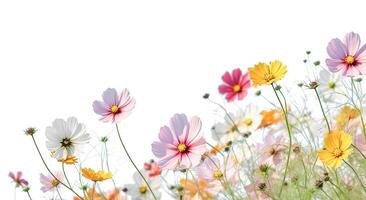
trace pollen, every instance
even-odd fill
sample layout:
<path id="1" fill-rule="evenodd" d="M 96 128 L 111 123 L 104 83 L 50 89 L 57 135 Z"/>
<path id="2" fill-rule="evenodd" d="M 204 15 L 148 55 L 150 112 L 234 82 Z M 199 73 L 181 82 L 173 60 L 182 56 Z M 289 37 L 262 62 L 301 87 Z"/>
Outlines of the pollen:
<path id="1" fill-rule="evenodd" d="M 114 113 L 118 112 L 119 108 L 118 106 L 114 105 L 111 107 L 111 112 Z"/>
<path id="2" fill-rule="evenodd" d="M 223 177 L 223 173 L 219 170 L 215 170 L 213 174 L 213 176 L 215 179 L 219 179 Z"/>
<path id="3" fill-rule="evenodd" d="M 253 120 L 249 118 L 245 119 L 244 118 L 243 122 L 245 125 L 250 126 L 253 124 Z"/>
<path id="4" fill-rule="evenodd" d="M 274 75 L 270 73 L 265 73 L 264 76 L 264 80 L 268 82 L 273 80 L 274 79 L 275 79 Z"/>
<path id="5" fill-rule="evenodd" d="M 141 186 L 139 187 L 139 191 L 141 194 L 145 194 L 147 191 L 147 187 L 145 186 Z"/>
<path id="6" fill-rule="evenodd" d="M 355 60 L 354 56 L 349 55 L 344 59 L 346 63 L 350 65 L 354 64 Z"/>
<path id="7" fill-rule="evenodd" d="M 187 150 L 187 146 L 184 144 L 179 144 L 177 148 L 179 149 L 177 150 L 181 153 L 183 153 Z"/>
<path id="8" fill-rule="evenodd" d="M 241 91 L 241 86 L 238 84 L 237 84 L 233 86 L 233 91 L 237 93 Z"/>
<path id="9" fill-rule="evenodd" d="M 342 156 L 343 154 L 343 153 L 340 149 L 336 148 L 333 152 L 333 155 L 338 158 Z"/>

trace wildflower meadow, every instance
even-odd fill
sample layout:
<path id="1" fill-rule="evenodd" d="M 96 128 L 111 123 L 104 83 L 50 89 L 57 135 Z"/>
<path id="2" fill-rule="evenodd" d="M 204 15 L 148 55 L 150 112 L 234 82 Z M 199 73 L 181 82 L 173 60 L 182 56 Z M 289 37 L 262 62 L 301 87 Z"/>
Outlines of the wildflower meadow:
<path id="1" fill-rule="evenodd" d="M 31 193 L 36 190 L 41 190 L 47 199 L 59 199 L 88 200 L 156 200 L 160 199 L 195 200 L 291 200 L 295 199 L 304 200 L 319 199 L 342 200 L 366 199 L 366 100 L 364 75 L 366 75 L 366 44 L 362 43 L 360 35 L 351 31 L 343 36 L 335 35 L 324 48 L 328 54 L 328 58 L 318 58 L 309 51 L 304 52 L 303 66 L 288 66 L 280 58 L 249 63 L 241 68 L 233 67 L 210 79 L 217 87 L 217 91 L 202 91 L 202 99 L 213 106 L 220 119 L 206 130 L 203 126 L 204 118 L 179 112 L 173 115 L 162 124 L 160 130 L 151 130 L 151 134 L 156 134 L 155 140 L 151 142 L 151 146 L 141 147 L 141 151 L 152 152 L 154 156 L 143 165 L 138 165 L 126 145 L 121 129 L 138 104 L 133 95 L 134 91 L 124 88 L 108 88 L 97 93 L 94 100 L 89 99 L 90 108 L 100 120 L 94 122 L 106 124 L 114 130 L 112 135 L 100 139 L 103 145 L 103 156 L 97 158 L 98 162 L 86 165 L 82 162 L 86 147 L 95 138 L 85 129 L 88 125 L 78 120 L 77 116 L 55 119 L 46 127 L 24 127 L 24 135 L 34 147 L 30 150 L 39 155 L 39 160 L 45 167 L 39 170 L 40 177 L 32 177 L 19 169 L 9 172 L 9 184 L 14 184 L 16 200 L 17 193 L 22 193 L 31 200 L 40 199 Z M 118 141 L 121 147 L 120 155 L 128 157 L 129 163 L 113 168 L 126 167 L 134 168 L 135 173 L 131 175 L 133 182 L 123 182 L 116 180 L 108 153 L 109 143 L 112 139 Z M 288 71 L 295 71 L 300 67 L 307 68 L 307 73 L 293 85 L 282 84 L 287 77 Z M 44 157 L 51 157 L 58 167 L 53 169 Z M 223 99 L 213 99 L 211 93 L 219 93 Z M 35 182 L 40 182 L 42 187 L 38 188 L 31 186 Z M 46 143 L 40 143 L 38 138 L 45 138 Z"/>

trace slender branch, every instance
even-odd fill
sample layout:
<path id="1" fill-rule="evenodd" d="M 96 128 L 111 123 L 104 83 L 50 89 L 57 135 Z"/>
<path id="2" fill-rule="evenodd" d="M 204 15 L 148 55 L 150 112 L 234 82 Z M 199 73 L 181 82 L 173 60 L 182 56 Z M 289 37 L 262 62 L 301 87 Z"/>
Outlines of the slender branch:
<path id="1" fill-rule="evenodd" d="M 361 186 L 363 189 L 366 194 L 366 189 L 362 182 L 362 181 L 355 169 L 347 162 L 344 160 L 343 160 L 352 170 L 356 176 L 358 180 L 361 185 Z"/>
<path id="2" fill-rule="evenodd" d="M 318 92 L 316 88 L 314 88 L 319 104 L 321 108 L 322 113 L 327 125 L 328 131 L 330 134 L 331 130 L 330 125 L 326 116 L 321 100 Z"/>
<path id="3" fill-rule="evenodd" d="M 157 200 L 157 199 L 154 193 L 146 179 L 140 171 L 132 159 L 125 146 L 122 140 L 118 126 L 118 124 L 116 124 L 116 128 L 118 135 L 119 139 L 124 150 L 127 156 L 134 167 L 139 174 L 146 184 L 152 195 L 155 200 Z"/>

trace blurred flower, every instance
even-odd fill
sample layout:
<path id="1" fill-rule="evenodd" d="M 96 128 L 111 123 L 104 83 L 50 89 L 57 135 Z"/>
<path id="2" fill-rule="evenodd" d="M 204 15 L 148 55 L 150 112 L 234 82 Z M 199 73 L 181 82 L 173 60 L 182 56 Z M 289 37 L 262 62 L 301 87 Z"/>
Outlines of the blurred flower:
<path id="1" fill-rule="evenodd" d="M 113 176 L 111 172 L 107 172 L 102 170 L 96 171 L 90 168 L 82 168 L 82 175 L 86 178 L 92 181 L 96 182 L 100 181 L 99 182 L 112 178 L 112 176 Z"/>
<path id="2" fill-rule="evenodd" d="M 23 173 L 20 171 L 18 171 L 15 175 L 13 172 L 9 172 L 8 176 L 9 176 L 16 185 L 14 186 L 19 187 L 23 187 L 28 185 L 29 184 L 28 181 L 23 178 L 22 179 Z"/>
<path id="3" fill-rule="evenodd" d="M 47 192 L 52 191 L 60 186 L 60 181 L 63 181 L 63 177 L 64 179 L 62 172 L 58 171 L 54 173 L 55 177 L 54 177 L 50 174 L 49 173 L 46 177 L 45 175 L 41 173 L 40 176 L 40 181 L 43 186 L 41 188 L 42 192 L 46 193 Z"/>
<path id="4" fill-rule="evenodd" d="M 225 97 L 228 102 L 232 102 L 236 99 L 241 100 L 245 98 L 247 94 L 247 91 L 250 86 L 250 81 L 247 73 L 243 75 L 241 70 L 239 69 L 234 69 L 231 74 L 228 72 L 224 72 L 226 73 L 222 76 L 222 80 L 225 82 L 219 86 L 219 93 L 227 96 Z"/>
<path id="5" fill-rule="evenodd" d="M 260 124 L 259 124 L 258 128 L 264 128 L 269 126 L 280 122 L 284 120 L 284 116 L 282 110 L 278 109 L 272 109 L 274 110 L 267 111 L 263 110 L 265 111 L 260 112 L 260 115 L 262 115 L 262 119 Z"/>
<path id="6" fill-rule="evenodd" d="M 344 106 L 341 111 L 335 118 L 337 123 L 336 122 L 336 126 L 337 130 L 344 130 L 347 125 L 348 125 L 351 120 L 355 119 L 359 116 L 358 111 L 354 108 L 349 107 L 351 106 Z"/>
<path id="7" fill-rule="evenodd" d="M 328 67 L 331 72 L 336 72 L 340 71 L 344 76 L 351 76 L 362 75 L 366 74 L 366 45 L 363 45 L 360 49 L 361 42 L 360 37 L 357 33 L 351 32 L 345 35 L 343 42 L 338 38 L 333 39 L 328 43 L 327 50 L 328 54 L 330 58 L 325 60 Z"/>
<path id="8" fill-rule="evenodd" d="M 334 131 L 327 134 L 324 139 L 324 149 L 319 151 L 318 152 L 319 159 L 325 164 L 335 169 L 337 168 L 341 165 L 342 161 L 348 157 L 352 151 L 353 150 L 348 147 L 350 147 L 352 142 L 352 138 L 351 135 L 344 133 L 346 132 L 340 131 Z"/>
<path id="9" fill-rule="evenodd" d="M 259 63 L 257 64 L 253 67 L 248 69 L 249 75 L 254 87 L 261 85 L 269 85 L 280 80 L 284 77 L 287 72 L 287 68 L 281 61 L 277 60 L 273 61 L 268 64 L 264 63 Z"/>
<path id="10" fill-rule="evenodd" d="M 229 141 L 235 141 L 241 138 L 240 131 L 241 133 L 242 123 L 242 116 L 240 112 L 236 114 L 230 113 L 224 117 L 225 122 L 219 122 L 214 125 L 211 131 L 212 133 L 212 137 L 215 141 L 219 141 L 223 143 L 225 143 Z"/>
<path id="11" fill-rule="evenodd" d="M 181 179 L 180 182 L 180 186 L 184 189 L 183 196 L 183 200 L 210 200 L 214 199 L 221 189 L 221 185 L 216 182 L 210 182 L 203 180 L 199 180 L 196 182 L 192 180 L 186 179 Z"/>
<path id="12" fill-rule="evenodd" d="M 94 101 L 93 104 L 93 108 L 95 113 L 102 116 L 101 121 L 106 122 L 118 123 L 121 120 L 127 117 L 131 112 L 135 106 L 135 99 L 131 97 L 130 96 L 129 91 L 126 89 L 122 90 L 121 94 L 117 94 L 117 93 L 116 89 L 108 88 L 108 89 L 104 91 L 102 95 L 103 99 L 103 103 L 102 101 Z"/>
<path id="13" fill-rule="evenodd" d="M 74 156 L 72 155 L 67 156 L 65 159 L 62 158 L 57 161 L 60 162 L 61 162 L 65 164 L 71 165 L 77 163 L 78 159 Z"/>
<path id="14" fill-rule="evenodd" d="M 354 143 L 357 148 L 362 152 L 365 154 L 366 154 L 366 147 L 365 138 L 363 134 L 357 134 L 355 138 L 355 142 Z"/>
<path id="15" fill-rule="evenodd" d="M 157 164 L 156 162 L 151 162 L 149 163 L 144 163 L 144 168 L 150 178 L 155 177 L 160 175 L 162 170 Z"/>
<path id="16" fill-rule="evenodd" d="M 98 200 L 126 200 L 126 198 L 122 197 L 121 192 L 117 189 L 111 191 L 106 194 L 105 196 L 99 193 L 91 188 L 86 192 L 87 199 Z M 81 199 L 77 197 L 73 197 L 73 200 L 81 200 Z"/>
<path id="17" fill-rule="evenodd" d="M 236 182 L 237 178 L 237 175 L 233 160 L 232 159 L 228 159 L 226 163 L 222 163 L 216 156 L 213 156 L 205 158 L 203 162 L 195 168 L 195 171 L 199 179 L 202 179 L 207 181 L 208 182 L 218 181 L 218 185 L 219 184 L 223 181 L 227 183 L 231 183 Z"/>
<path id="18" fill-rule="evenodd" d="M 127 194 L 134 200 L 142 200 L 153 199 L 153 196 L 150 191 L 148 187 L 144 181 L 141 177 L 136 171 L 133 176 L 134 184 L 128 184 L 124 187 L 127 189 Z M 159 191 L 160 185 L 160 179 L 156 178 L 148 178 L 146 173 L 142 170 L 141 170 L 143 174 L 154 193 L 159 200 L 161 195 Z"/>
<path id="19" fill-rule="evenodd" d="M 255 177 L 255 180 L 244 187 L 245 190 L 250 199 L 266 200 L 270 200 L 273 199 L 269 197 L 266 193 L 267 187 L 268 187 L 265 181 L 262 180 L 257 177 Z"/>
<path id="20" fill-rule="evenodd" d="M 210 149 L 211 150 L 206 151 L 204 155 L 206 156 L 210 156 L 215 155 L 224 149 L 226 149 L 224 148 L 228 145 L 224 144 L 218 144 L 216 145 Z"/>
<path id="21" fill-rule="evenodd" d="M 268 133 L 264 139 L 264 143 L 257 145 L 257 146 L 255 151 L 257 155 L 261 155 L 260 162 L 260 164 L 272 164 L 277 165 L 281 163 L 282 159 L 282 154 L 281 154 L 284 149 L 284 139 L 282 135 L 277 135 L 279 136 L 275 137 L 274 134 Z"/>
<path id="22" fill-rule="evenodd" d="M 51 151 L 53 156 L 58 160 L 65 159 L 69 156 L 74 155 L 76 152 L 81 151 L 83 145 L 89 142 L 90 137 L 89 134 L 85 133 L 85 126 L 77 121 L 76 117 L 69 117 L 66 121 L 62 119 L 55 119 L 51 127 L 47 127 L 46 131 L 46 135 L 47 139 L 46 144 L 47 148 Z"/>
<path id="23" fill-rule="evenodd" d="M 160 158 L 158 164 L 161 168 L 166 169 L 185 169 L 189 168 L 194 167 L 200 163 L 201 157 L 204 153 L 206 149 L 205 144 L 205 140 L 201 131 L 201 120 L 197 117 L 192 117 L 188 123 L 186 115 L 182 114 L 175 114 L 170 121 L 170 128 L 165 126 L 160 129 L 159 137 L 160 141 L 152 143 L 152 151 L 156 157 Z"/>
<path id="24" fill-rule="evenodd" d="M 37 129 L 33 127 L 30 127 L 24 130 L 24 132 L 25 134 L 30 136 L 34 135 L 37 131 Z"/>

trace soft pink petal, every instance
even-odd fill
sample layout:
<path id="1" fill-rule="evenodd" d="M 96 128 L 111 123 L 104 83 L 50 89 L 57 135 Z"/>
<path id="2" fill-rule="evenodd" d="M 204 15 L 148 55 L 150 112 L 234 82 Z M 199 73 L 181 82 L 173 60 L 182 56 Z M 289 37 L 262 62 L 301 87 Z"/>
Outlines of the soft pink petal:
<path id="1" fill-rule="evenodd" d="M 170 128 L 166 126 L 160 128 L 159 137 L 160 140 L 165 143 L 169 143 L 173 144 L 174 143 L 174 139 L 172 134 Z"/>
<path id="2" fill-rule="evenodd" d="M 345 35 L 344 42 L 348 51 L 348 55 L 355 55 L 358 50 L 360 46 L 360 39 L 359 34 L 352 32 L 351 32 Z"/>
<path id="3" fill-rule="evenodd" d="M 231 93 L 233 92 L 233 88 L 227 85 L 223 84 L 221 85 L 220 85 L 218 89 L 220 94 Z"/>
<path id="4" fill-rule="evenodd" d="M 155 156 L 159 158 L 161 158 L 165 156 L 166 156 L 166 148 L 165 144 L 164 144 L 160 142 L 153 142 L 151 146 L 152 146 L 152 151 Z"/>
<path id="5" fill-rule="evenodd" d="M 354 66 L 350 66 L 346 68 L 343 70 L 343 75 L 346 76 L 351 77 L 355 76 L 360 75 L 360 73 L 358 69 L 356 69 L 358 68 Z"/>
<path id="6" fill-rule="evenodd" d="M 197 139 L 202 137 L 201 126 L 202 128 L 202 123 L 199 117 L 195 116 L 193 117 L 192 117 L 189 123 L 189 128 L 187 138 L 187 144 L 190 145 L 192 141 L 193 142 L 194 142 L 196 138 L 198 138 Z"/>
<path id="7" fill-rule="evenodd" d="M 116 89 L 112 88 L 109 88 L 105 90 L 102 95 L 103 101 L 110 107 L 114 105 L 119 105 L 119 97 L 118 97 Z"/>
<path id="8" fill-rule="evenodd" d="M 235 84 L 238 84 L 242 76 L 242 71 L 238 68 L 236 69 L 234 69 L 232 73 L 233 81 Z"/>
<path id="9" fill-rule="evenodd" d="M 105 115 L 109 113 L 109 111 L 108 107 L 106 107 L 104 103 L 100 101 L 94 101 L 93 104 L 93 109 L 96 114 L 101 115 Z"/>
<path id="10" fill-rule="evenodd" d="M 340 39 L 336 38 L 337 39 L 333 39 L 328 43 L 327 50 L 327 51 L 330 57 L 336 59 L 344 59 L 347 55 L 347 50 L 345 46 Z"/>
<path id="11" fill-rule="evenodd" d="M 180 135 L 183 134 L 183 130 L 187 123 L 187 118 L 185 114 L 175 114 L 170 120 L 170 127 L 173 134 L 174 134 L 178 139 Z"/>

